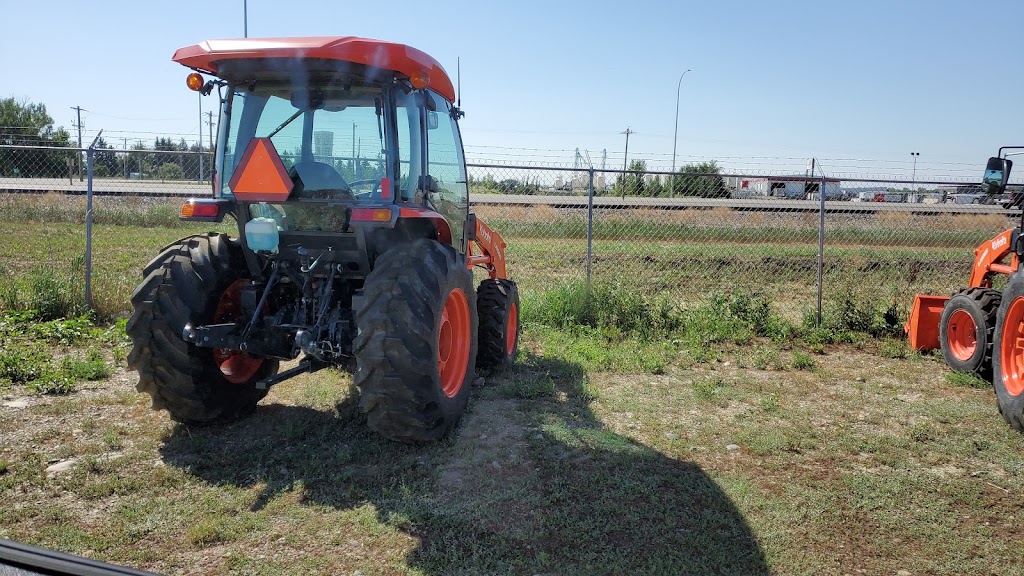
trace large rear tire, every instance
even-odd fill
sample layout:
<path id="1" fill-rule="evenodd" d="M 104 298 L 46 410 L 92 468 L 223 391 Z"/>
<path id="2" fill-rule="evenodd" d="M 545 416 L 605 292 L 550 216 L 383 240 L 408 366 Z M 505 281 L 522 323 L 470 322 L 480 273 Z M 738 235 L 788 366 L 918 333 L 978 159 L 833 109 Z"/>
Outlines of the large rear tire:
<path id="1" fill-rule="evenodd" d="M 477 360 L 478 367 L 488 369 L 499 369 L 512 365 L 518 354 L 520 329 L 519 322 L 519 298 L 517 286 L 513 281 L 504 279 L 498 280 L 487 279 L 480 283 L 477 293 L 477 306 L 479 317 L 479 348 Z"/>
<path id="2" fill-rule="evenodd" d="M 255 388 L 256 382 L 276 373 L 279 361 L 237 352 L 198 347 L 184 340 L 181 335 L 186 324 L 199 325 L 237 320 L 242 312 L 238 302 L 238 283 L 246 273 L 241 247 L 225 234 L 211 234 L 184 238 L 166 249 L 145 267 L 143 274 L 144 280 L 136 289 L 132 297 L 134 312 L 127 325 L 127 333 L 134 344 L 127 365 L 140 373 L 137 389 L 151 395 L 153 409 L 166 409 L 174 420 L 188 424 L 208 424 L 232 421 L 252 412 L 267 392 Z"/>
<path id="3" fill-rule="evenodd" d="M 465 257 L 452 248 L 432 240 L 417 240 L 393 248 L 378 257 L 360 295 L 353 302 L 358 333 L 353 344 L 357 365 L 354 382 L 360 390 L 360 407 L 367 415 L 369 428 L 390 439 L 406 442 L 423 442 L 442 438 L 454 428 L 465 410 L 475 372 L 478 323 L 471 271 L 466 266 Z"/>
<path id="4" fill-rule="evenodd" d="M 1024 275 L 1019 272 L 1011 277 L 1002 296 L 1002 302 L 998 310 L 994 343 L 996 353 L 993 359 L 993 386 L 999 411 L 1010 426 L 1020 432 L 1024 433 Z"/>
<path id="5" fill-rule="evenodd" d="M 955 293 L 946 304 L 940 318 L 940 346 L 947 364 L 954 370 L 962 372 L 976 374 L 986 379 L 991 379 L 994 334 L 997 314 L 1001 300 L 1001 293 L 997 290 L 981 288 L 969 288 Z"/>

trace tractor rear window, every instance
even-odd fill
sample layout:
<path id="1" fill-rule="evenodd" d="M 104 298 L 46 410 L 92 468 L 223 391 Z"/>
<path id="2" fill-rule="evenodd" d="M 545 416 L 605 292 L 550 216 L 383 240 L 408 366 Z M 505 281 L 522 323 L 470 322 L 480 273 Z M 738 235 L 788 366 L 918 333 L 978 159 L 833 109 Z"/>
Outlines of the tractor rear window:
<path id="1" fill-rule="evenodd" d="M 381 191 L 382 178 L 386 177 L 384 122 L 378 111 L 382 109 L 383 95 L 377 90 L 354 88 L 329 94 L 272 90 L 250 92 L 237 90 L 233 96 L 230 124 L 220 172 L 221 194 L 231 195 L 229 183 L 238 162 L 252 138 L 263 137 L 271 140 L 296 186 L 292 198 L 314 200 L 342 200 L 360 203 L 379 203 L 390 198 L 390 190 Z"/>

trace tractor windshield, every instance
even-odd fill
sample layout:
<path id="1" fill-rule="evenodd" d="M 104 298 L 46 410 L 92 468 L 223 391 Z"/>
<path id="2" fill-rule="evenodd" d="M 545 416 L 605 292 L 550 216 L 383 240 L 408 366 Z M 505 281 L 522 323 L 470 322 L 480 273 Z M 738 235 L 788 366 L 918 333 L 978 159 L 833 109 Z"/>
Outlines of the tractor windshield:
<path id="1" fill-rule="evenodd" d="M 250 90 L 235 86 L 230 107 L 230 124 L 226 135 L 220 172 L 221 195 L 231 196 L 230 181 L 239 160 L 253 138 L 270 138 L 295 185 L 292 199 L 315 201 L 342 201 L 356 203 L 391 203 L 392 190 L 382 190 L 382 184 L 388 187 L 385 138 L 385 94 L 376 87 L 352 87 L 331 92 L 270 87 Z"/>

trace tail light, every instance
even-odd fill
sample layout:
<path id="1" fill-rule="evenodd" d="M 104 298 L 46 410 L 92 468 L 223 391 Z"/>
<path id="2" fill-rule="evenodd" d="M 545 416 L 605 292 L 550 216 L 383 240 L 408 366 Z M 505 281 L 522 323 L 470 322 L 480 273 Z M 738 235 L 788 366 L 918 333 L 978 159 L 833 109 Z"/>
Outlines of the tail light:
<path id="1" fill-rule="evenodd" d="M 206 221 L 214 221 L 218 222 L 222 220 L 223 216 L 221 203 L 214 201 L 207 201 L 190 199 L 183 204 L 180 211 L 180 218 L 183 220 Z"/>

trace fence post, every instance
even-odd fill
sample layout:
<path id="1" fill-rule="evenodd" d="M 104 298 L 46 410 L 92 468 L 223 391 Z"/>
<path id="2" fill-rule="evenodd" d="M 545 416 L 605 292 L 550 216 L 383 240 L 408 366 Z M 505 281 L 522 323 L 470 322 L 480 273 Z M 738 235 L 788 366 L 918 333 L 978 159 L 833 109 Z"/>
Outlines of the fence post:
<path id="1" fill-rule="evenodd" d="M 824 245 L 825 215 L 825 199 L 826 195 L 825 186 L 825 178 L 822 174 L 819 186 L 819 218 L 818 241 L 817 283 L 816 327 L 820 327 L 822 322 L 823 277 Z"/>
<path id="2" fill-rule="evenodd" d="M 592 246 L 593 232 L 593 213 L 594 191 L 594 170 L 591 166 L 588 171 L 589 178 L 588 191 L 588 212 L 587 235 L 586 279 L 587 288 L 589 289 L 591 281 Z"/>
<path id="3" fill-rule="evenodd" d="M 93 190 L 94 168 L 94 142 L 86 149 L 87 181 L 86 233 L 85 264 L 85 303 L 87 308 L 92 309 L 91 288 L 92 252 Z"/>

